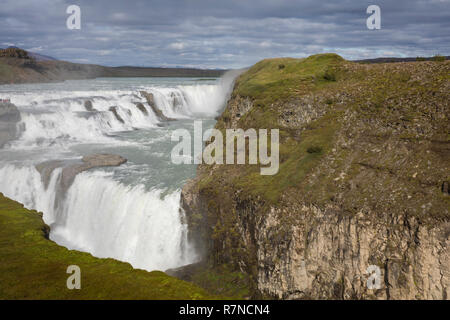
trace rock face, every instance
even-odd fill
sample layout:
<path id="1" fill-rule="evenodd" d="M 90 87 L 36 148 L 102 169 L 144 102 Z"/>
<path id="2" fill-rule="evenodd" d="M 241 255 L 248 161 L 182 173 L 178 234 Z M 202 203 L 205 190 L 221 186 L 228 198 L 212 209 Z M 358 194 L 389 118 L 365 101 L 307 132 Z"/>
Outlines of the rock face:
<path id="1" fill-rule="evenodd" d="M 117 120 L 122 123 L 126 123 L 125 122 L 122 117 L 118 114 L 117 109 L 117 107 L 115 106 L 111 106 L 109 109 L 110 112 L 112 112 Z"/>
<path id="2" fill-rule="evenodd" d="M 89 100 L 87 100 L 84 102 L 84 106 L 85 108 L 88 112 L 92 112 L 97 111 L 93 106 L 92 102 Z"/>
<path id="3" fill-rule="evenodd" d="M 8 103 L 0 102 L 0 149 L 8 142 L 17 138 L 17 134 L 16 125 L 21 119 L 20 113 L 16 106 L 12 103 Z"/>
<path id="4" fill-rule="evenodd" d="M 189 228 L 189 236 L 207 261 L 215 265 L 228 264 L 249 274 L 255 297 L 265 296 L 283 299 L 450 299 L 450 221 L 448 187 L 450 159 L 447 155 L 448 146 L 450 83 L 445 76 L 450 70 L 450 62 L 436 63 L 430 62 L 366 65 L 347 62 L 333 55 L 319 55 L 304 59 L 273 59 L 260 62 L 238 78 L 228 106 L 218 121 L 216 128 L 280 128 L 280 170 L 276 176 L 259 176 L 259 166 L 244 165 L 200 165 L 195 179 L 184 185 L 181 198 Z M 370 285 L 375 278 L 380 281 L 378 288 Z M 276 67 L 281 63 L 286 66 L 282 69 Z M 370 267 L 377 271 L 369 275 Z M 285 83 L 279 79 L 291 79 Z"/>
<path id="5" fill-rule="evenodd" d="M 153 94 L 143 91 L 141 91 L 140 94 L 146 99 L 148 104 L 158 119 L 158 120 L 163 121 L 173 121 L 176 119 L 170 118 L 165 116 L 161 110 L 157 107 L 155 101 L 154 103 L 154 98 Z"/>
<path id="6" fill-rule="evenodd" d="M 141 103 L 136 103 L 136 107 L 146 116 L 148 116 L 148 112 L 144 105 Z"/>
<path id="7" fill-rule="evenodd" d="M 61 179 L 60 183 L 62 188 L 61 192 L 66 192 L 74 180 L 77 174 L 90 169 L 95 168 L 111 166 L 119 166 L 128 160 L 118 155 L 106 154 L 94 154 L 92 155 L 85 156 L 79 161 L 74 161 L 66 162 L 58 160 L 48 161 L 37 165 L 36 168 L 40 173 L 45 186 L 47 187 L 52 173 L 57 168 L 62 168 Z"/>

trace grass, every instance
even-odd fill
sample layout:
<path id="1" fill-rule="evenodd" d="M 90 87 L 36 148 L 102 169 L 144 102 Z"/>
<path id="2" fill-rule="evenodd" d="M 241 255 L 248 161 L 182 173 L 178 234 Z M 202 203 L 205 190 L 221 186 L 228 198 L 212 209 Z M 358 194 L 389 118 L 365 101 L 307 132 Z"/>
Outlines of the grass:
<path id="1" fill-rule="evenodd" d="M 246 166 L 246 173 L 238 176 L 234 181 L 235 185 L 253 195 L 258 196 L 262 196 L 271 203 L 275 204 L 284 192 L 289 188 L 298 186 L 302 181 L 310 170 L 316 166 L 316 165 L 331 148 L 334 134 L 339 126 L 336 120 L 336 114 L 329 114 L 310 124 L 302 134 L 299 140 L 288 137 L 280 146 L 280 163 L 279 172 L 272 176 L 267 176 L 261 175 L 258 166 Z"/>
<path id="2" fill-rule="evenodd" d="M 248 275 L 238 271 L 233 270 L 232 268 L 226 265 L 221 265 L 221 266 L 204 270 L 195 275 L 192 279 L 192 282 L 214 294 L 220 295 L 224 295 L 233 299 L 239 300 L 247 298 L 250 296 Z"/>
<path id="3" fill-rule="evenodd" d="M 251 297 L 257 297 L 258 284 L 265 270 L 280 266 L 278 259 L 289 259 L 289 248 L 296 226 L 305 227 L 305 214 L 316 215 L 310 206 L 340 217 L 360 219 L 356 214 L 363 214 L 365 219 L 377 220 L 406 215 L 417 218 L 425 227 L 448 220 L 449 197 L 441 192 L 442 181 L 449 181 L 448 170 L 448 98 L 449 62 L 432 62 L 361 64 L 349 62 L 334 54 L 322 54 L 303 59 L 284 58 L 262 60 L 238 78 L 230 101 L 222 116 L 218 120 L 216 128 L 222 131 L 227 128 L 280 129 L 280 164 L 278 173 L 272 176 L 260 175 L 260 165 L 200 165 L 196 185 L 203 206 L 198 206 L 201 214 L 196 218 L 199 222 L 192 232 L 203 233 L 208 245 L 208 258 L 215 266 L 226 264 L 249 275 Z M 276 255 L 270 255 L 272 248 L 276 248 Z M 269 252 L 270 261 L 262 253 Z M 306 225 L 312 231 L 315 225 Z"/>
<path id="4" fill-rule="evenodd" d="M 232 299 L 239 300 L 247 299 L 251 296 L 249 288 L 249 276 L 237 270 L 226 264 L 215 266 L 204 262 L 201 263 L 190 265 L 183 268 L 182 274 L 177 274 L 183 279 L 206 289 L 207 291 L 217 295 L 226 296 Z"/>
<path id="5" fill-rule="evenodd" d="M 446 59 L 446 57 L 439 54 L 438 54 L 433 57 L 433 61 L 440 62 L 445 61 Z"/>
<path id="6" fill-rule="evenodd" d="M 336 81 L 339 67 L 345 60 L 336 54 L 317 54 L 304 59 L 285 58 L 269 59 L 263 60 L 257 63 L 239 78 L 236 83 L 236 89 L 233 93 L 242 96 L 249 97 L 255 100 L 255 105 L 262 104 L 269 105 L 277 101 L 284 100 L 297 93 L 296 89 L 308 90 L 315 86 L 319 86 L 327 83 Z M 285 66 L 280 69 L 280 65 Z"/>
<path id="7" fill-rule="evenodd" d="M 232 183 L 235 188 L 241 189 L 249 194 L 262 197 L 270 203 L 276 203 L 284 192 L 289 188 L 297 186 L 308 173 L 323 157 L 329 150 L 332 144 L 334 133 L 338 128 L 337 113 L 333 112 L 309 124 L 306 129 L 301 132 L 282 126 L 279 121 L 280 115 L 283 111 L 282 104 L 305 94 L 334 87 L 344 75 L 341 71 L 341 67 L 345 60 L 336 54 L 317 54 L 304 59 L 282 58 L 263 60 L 255 65 L 237 79 L 233 95 L 252 98 L 254 107 L 239 120 L 239 128 L 249 128 L 280 129 L 280 163 L 279 172 L 272 176 L 261 175 L 259 166 L 247 165 L 235 176 Z M 331 110 L 333 101 L 329 99 L 325 103 Z M 224 114 L 224 121 L 230 116 L 226 110 Z M 224 125 L 219 121 L 218 128 L 223 129 Z M 208 183 L 213 183 L 219 179 L 212 179 Z M 200 187 L 206 183 L 199 182 Z"/>
<path id="8" fill-rule="evenodd" d="M 27 210 L 20 204 L 7 198 L 0 194 L 0 299 L 208 299 L 219 298 L 192 284 L 169 276 L 162 272 L 157 271 L 149 272 L 142 270 L 133 269 L 130 264 L 110 259 L 102 259 L 96 258 L 89 254 L 66 249 L 45 238 L 45 231 L 49 228 L 43 223 L 41 214 L 35 211 Z M 68 265 L 78 265 L 81 270 L 81 290 L 68 290 L 65 283 L 70 275 L 66 272 Z"/>
<path id="9" fill-rule="evenodd" d="M 0 79 L 3 79 L 4 82 L 7 83 L 12 80 L 13 76 L 14 68 L 2 62 L 0 58 Z M 2 82 L 1 80 L 0 83 Z"/>

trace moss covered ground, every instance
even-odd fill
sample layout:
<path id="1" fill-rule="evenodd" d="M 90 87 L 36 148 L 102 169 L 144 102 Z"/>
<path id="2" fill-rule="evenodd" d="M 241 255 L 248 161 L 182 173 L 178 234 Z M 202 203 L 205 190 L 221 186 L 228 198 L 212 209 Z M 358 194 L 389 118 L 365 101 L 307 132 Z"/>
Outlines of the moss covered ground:
<path id="1" fill-rule="evenodd" d="M 220 297 L 211 295 L 204 290 L 193 284 L 169 276 L 159 271 L 149 272 L 142 270 L 133 269 L 130 264 L 110 259 L 102 259 L 96 258 L 89 254 L 67 249 L 49 240 L 45 237 L 48 227 L 43 223 L 41 214 L 35 211 L 25 209 L 21 204 L 0 195 L 0 299 L 211 299 Z M 66 281 L 69 276 L 66 272 L 69 265 L 78 265 L 81 270 L 81 290 L 67 290 Z"/>
<path id="2" fill-rule="evenodd" d="M 275 176 L 261 176 L 259 166 L 247 165 L 243 166 L 236 172 L 228 175 L 234 178 L 232 183 L 236 189 L 241 189 L 252 195 L 261 196 L 270 203 L 276 203 L 285 190 L 291 187 L 296 187 L 310 170 L 323 158 L 332 146 L 334 134 L 339 127 L 337 119 L 342 113 L 341 109 L 331 107 L 332 102 L 328 102 L 330 112 L 325 116 L 311 122 L 305 129 L 295 128 L 281 124 L 279 120 L 283 111 L 283 104 L 296 99 L 300 96 L 323 91 L 331 92 L 337 87 L 336 81 L 345 74 L 341 70 L 345 60 L 336 54 L 317 54 L 304 59 L 283 58 L 267 59 L 256 64 L 237 79 L 232 98 L 238 96 L 251 98 L 254 107 L 239 120 L 238 126 L 245 129 L 249 128 L 280 129 L 280 166 L 279 171 Z M 218 128 L 227 128 L 224 120 L 230 117 L 227 109 L 218 123 Z M 216 173 L 222 176 L 227 175 L 220 170 L 233 170 L 237 168 L 217 168 Z M 213 181 L 221 181 L 208 176 Z M 206 185 L 203 181 L 199 185 Z"/>

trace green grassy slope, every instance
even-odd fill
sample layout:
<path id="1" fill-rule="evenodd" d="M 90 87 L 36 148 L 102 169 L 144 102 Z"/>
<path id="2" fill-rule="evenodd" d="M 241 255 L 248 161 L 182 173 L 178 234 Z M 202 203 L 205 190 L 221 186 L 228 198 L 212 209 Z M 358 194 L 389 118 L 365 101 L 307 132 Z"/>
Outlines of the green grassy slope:
<path id="1" fill-rule="evenodd" d="M 255 196 L 262 196 L 268 203 L 276 204 L 288 190 L 303 194 L 311 191 L 311 196 L 318 198 L 320 190 L 332 185 L 335 180 L 324 177 L 320 189 L 309 187 L 307 177 L 329 154 L 335 145 L 338 137 L 345 141 L 350 141 L 357 135 L 362 141 L 371 135 L 380 136 L 390 140 L 431 142 L 433 150 L 445 148 L 436 154 L 444 154 L 448 143 L 448 118 L 443 110 L 448 96 L 444 93 L 449 80 L 448 69 L 450 64 L 446 62 L 426 62 L 368 65 L 363 65 L 346 61 L 336 54 L 317 54 L 304 59 L 283 58 L 267 59 L 257 63 L 237 79 L 232 98 L 232 105 L 244 97 L 252 100 L 252 108 L 238 118 L 229 106 L 219 119 L 216 127 L 222 130 L 231 126 L 232 120 L 237 118 L 237 128 L 275 128 L 280 130 L 280 170 L 275 176 L 262 176 L 258 166 L 245 165 L 237 166 L 215 166 L 212 175 L 210 166 L 200 166 L 201 181 L 198 185 L 202 191 L 214 193 L 229 185 L 232 191 L 238 189 Z M 348 157 L 343 163 L 350 162 L 352 157 L 358 159 L 355 149 L 349 156 L 346 147 L 335 158 Z M 320 192 L 322 198 L 317 200 L 328 200 L 333 190 Z M 393 155 L 386 158 L 385 168 L 393 166 Z M 405 172 L 399 176 L 412 176 L 415 172 Z M 361 146 L 362 154 L 367 154 L 366 147 Z M 350 116 L 355 118 L 353 122 L 347 122 Z M 357 140 L 358 146 L 365 142 Z M 203 177 L 202 171 L 209 171 Z M 311 116 L 313 121 L 305 121 Z M 444 165 L 436 164 L 437 169 Z M 347 136 L 349 130 L 355 131 Z M 442 181 L 449 179 L 444 175 Z M 439 189 L 435 192 L 440 197 Z M 426 158 L 425 162 L 434 160 Z"/>
<path id="2" fill-rule="evenodd" d="M 333 207 L 332 216 L 357 218 L 357 214 L 363 212 L 366 218 L 381 221 L 395 217 L 414 217 L 423 225 L 433 227 L 449 221 L 450 198 L 444 186 L 450 181 L 450 152 L 449 115 L 450 61 L 431 61 L 381 64 L 363 64 L 347 61 L 335 54 L 318 54 L 304 59 L 282 58 L 262 60 L 237 78 L 231 98 L 215 127 L 223 132 L 228 128 L 279 129 L 279 172 L 272 176 L 261 175 L 259 165 L 199 165 L 196 178 L 183 189 L 182 197 L 192 237 L 201 245 L 206 242 L 207 259 L 215 266 L 227 264 L 240 271 L 243 264 L 255 287 L 263 267 L 271 268 L 279 262 L 266 261 L 261 256 L 265 246 L 270 254 L 275 247 L 281 259 L 290 259 L 281 254 L 293 237 L 293 226 L 302 229 L 305 224 L 304 211 L 314 207 L 324 212 Z M 261 229 L 266 220 L 274 225 L 273 230 Z M 272 232 L 270 237 L 263 234 Z"/>
<path id="3" fill-rule="evenodd" d="M 41 216 L 38 212 L 25 209 L 21 204 L 0 195 L 0 299 L 210 299 L 215 297 L 210 295 L 204 290 L 190 283 L 176 279 L 158 271 L 150 272 L 133 269 L 129 264 L 110 259 L 102 259 L 96 258 L 89 254 L 66 249 L 45 238 L 45 234 L 48 228 L 43 222 Z M 69 290 L 66 286 L 67 278 L 71 275 L 66 272 L 68 265 L 78 265 L 81 270 L 81 290 Z"/>

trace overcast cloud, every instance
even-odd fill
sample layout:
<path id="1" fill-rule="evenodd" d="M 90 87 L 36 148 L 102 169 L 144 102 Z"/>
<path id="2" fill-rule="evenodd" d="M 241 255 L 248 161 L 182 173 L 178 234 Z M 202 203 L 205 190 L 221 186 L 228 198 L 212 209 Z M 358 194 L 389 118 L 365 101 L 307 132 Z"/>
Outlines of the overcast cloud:
<path id="1" fill-rule="evenodd" d="M 438 54 L 450 55 L 450 0 L 393 0 L 389 1 L 333 0 L 220 0 L 164 0 L 13 0 L 0 0 L 0 48 L 13 45 L 68 61 L 116 66 L 123 65 L 152 66 L 188 66 L 210 68 L 236 68 L 248 66 L 264 58 L 285 56 L 304 57 L 314 53 L 335 52 L 347 59 L 360 59 L 387 56 L 429 56 Z M 381 6 L 381 30 L 368 30 L 366 26 L 366 9 L 371 3 Z M 66 26 L 66 9 L 71 3 L 81 7 L 81 30 L 68 30 Z"/>

